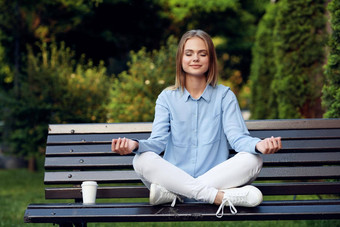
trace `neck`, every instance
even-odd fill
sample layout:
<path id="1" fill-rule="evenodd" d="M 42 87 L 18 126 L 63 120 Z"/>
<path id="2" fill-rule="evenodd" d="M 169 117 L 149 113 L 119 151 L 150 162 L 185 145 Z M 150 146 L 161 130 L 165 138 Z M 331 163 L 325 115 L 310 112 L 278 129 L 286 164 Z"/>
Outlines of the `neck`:
<path id="1" fill-rule="evenodd" d="M 200 97 L 204 91 L 206 87 L 206 77 L 204 76 L 194 76 L 186 75 L 186 79 L 185 86 L 187 90 L 190 94 L 192 97 L 196 99 Z"/>

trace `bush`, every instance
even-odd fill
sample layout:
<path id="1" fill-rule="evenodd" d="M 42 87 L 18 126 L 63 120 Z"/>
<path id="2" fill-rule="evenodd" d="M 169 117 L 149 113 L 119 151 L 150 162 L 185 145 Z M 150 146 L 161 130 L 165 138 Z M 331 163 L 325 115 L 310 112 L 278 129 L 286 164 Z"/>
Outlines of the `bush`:
<path id="1" fill-rule="evenodd" d="M 109 81 L 106 75 L 106 69 L 101 62 L 97 67 L 90 61 L 86 62 L 84 56 L 77 62 L 74 57 L 74 53 L 62 43 L 59 47 L 55 44 L 47 45 L 44 43 L 39 45 L 39 54 L 34 54 L 32 47 L 28 47 L 27 64 L 27 69 L 20 79 L 19 93 L 10 92 L 9 94 L 2 93 L 0 97 L 1 101 L 5 104 L 4 112 L 5 124 L 5 142 L 13 153 L 24 156 L 35 156 L 38 152 L 44 146 L 49 123 L 67 123 L 90 122 L 106 122 L 106 106 L 109 96 Z"/>
<path id="2" fill-rule="evenodd" d="M 154 115 L 154 110 L 155 102 L 160 92 L 165 88 L 174 83 L 176 71 L 176 60 L 177 40 L 171 36 L 167 41 L 166 45 L 161 47 L 160 50 L 155 50 L 151 52 L 147 52 L 145 48 L 143 48 L 137 52 L 131 52 L 130 55 L 131 60 L 128 64 L 129 69 L 119 74 L 117 79 L 114 80 L 113 86 L 111 92 L 111 101 L 108 108 L 108 116 L 110 122 L 142 122 L 153 121 Z"/>
<path id="3" fill-rule="evenodd" d="M 326 80 L 325 84 L 323 88 L 323 105 L 327 110 L 323 117 L 332 118 L 340 118 L 340 51 L 339 47 L 340 43 L 340 1 L 330 1 L 328 8 L 331 14 L 331 25 L 333 32 L 330 39 L 329 43 L 330 49 L 330 53 L 328 57 L 328 62 L 325 69 Z"/>
<path id="4" fill-rule="evenodd" d="M 326 25 L 325 10 L 325 4 L 324 0 L 301 0 L 297 1 L 283 0 L 278 2 L 279 9 L 276 18 L 276 25 L 274 31 L 274 56 L 276 68 L 276 73 L 271 88 L 276 95 L 276 100 L 278 104 L 278 118 L 302 118 L 321 117 L 322 113 L 320 100 L 323 81 L 324 77 L 322 68 L 325 58 L 324 48 L 327 34 L 325 30 Z"/>
<path id="5" fill-rule="evenodd" d="M 252 118 L 306 118 L 321 117 L 323 112 L 321 106 L 321 95 L 322 85 L 324 81 L 323 68 L 323 64 L 325 60 L 325 43 L 327 35 L 325 30 L 326 24 L 324 0 L 302 0 L 296 1 L 282 0 L 270 5 L 259 26 L 256 39 L 256 43 L 253 49 L 253 59 L 251 79 L 252 85 Z"/>
<path id="6" fill-rule="evenodd" d="M 277 118 L 277 105 L 274 92 L 271 88 L 271 84 L 274 78 L 276 72 L 276 68 L 274 59 L 273 42 L 273 32 L 275 25 L 275 19 L 278 11 L 277 4 L 272 3 L 268 7 L 265 14 L 259 23 L 254 46 L 252 50 L 253 56 L 251 67 L 250 83 L 251 89 L 251 101 L 250 110 L 252 119 L 260 119 Z"/>

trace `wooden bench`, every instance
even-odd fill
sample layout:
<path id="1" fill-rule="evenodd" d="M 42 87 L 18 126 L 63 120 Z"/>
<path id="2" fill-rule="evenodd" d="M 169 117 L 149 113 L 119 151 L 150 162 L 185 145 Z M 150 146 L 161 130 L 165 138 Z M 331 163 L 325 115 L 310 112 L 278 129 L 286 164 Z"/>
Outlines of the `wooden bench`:
<path id="1" fill-rule="evenodd" d="M 290 220 L 313 219 L 340 219 L 340 119 L 299 119 L 295 120 L 263 120 L 246 122 L 251 135 L 262 138 L 273 136 L 281 136 L 283 141 L 283 149 L 273 155 L 264 155 L 264 166 L 257 180 L 253 184 L 261 190 L 265 196 L 265 200 L 260 206 L 253 208 L 237 208 L 238 212 L 235 216 L 226 210 L 224 216 L 220 219 L 215 216 L 217 206 L 208 204 L 196 203 L 178 203 L 174 208 L 169 205 L 153 206 L 148 204 L 149 191 L 141 184 L 140 180 L 132 169 L 132 163 L 133 156 L 119 156 L 111 152 L 111 142 L 112 138 L 122 137 L 144 139 L 150 137 L 151 123 L 90 124 L 74 124 L 50 125 L 46 151 L 44 184 L 51 185 L 45 189 L 45 199 L 72 199 L 73 203 L 60 203 L 32 204 L 28 206 L 23 219 L 27 223 L 54 223 L 64 226 L 85 226 L 89 222 L 149 222 L 172 221 L 219 221 L 242 220 Z M 87 180 L 93 180 L 98 182 L 97 203 L 93 205 L 83 205 L 80 184 Z M 286 196 L 281 200 L 271 200 L 273 195 Z M 129 198 L 122 202 L 105 198 Z M 311 199 L 302 199 L 305 195 L 316 195 Z"/>

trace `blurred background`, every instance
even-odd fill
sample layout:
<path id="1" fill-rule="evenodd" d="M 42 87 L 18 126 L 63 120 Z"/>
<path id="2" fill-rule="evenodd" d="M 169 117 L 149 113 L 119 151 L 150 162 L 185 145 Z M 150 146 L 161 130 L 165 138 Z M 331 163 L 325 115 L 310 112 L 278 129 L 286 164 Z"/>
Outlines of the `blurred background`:
<path id="1" fill-rule="evenodd" d="M 175 56 L 178 40 L 185 31 L 192 29 L 203 29 L 212 36 L 218 54 L 220 82 L 230 87 L 237 96 L 247 119 L 270 119 L 340 117 L 339 45 L 340 13 L 339 1 L 319 0 L 209 0 L 34 0 L 0 0 L 0 131 L 1 137 L 0 168 L 7 168 L 11 157 L 21 157 L 23 166 L 30 162 L 32 167 L 36 158 L 43 156 L 48 124 L 68 123 L 133 122 L 153 121 L 155 99 L 163 89 L 175 82 Z"/>
<path id="2" fill-rule="evenodd" d="M 143 122 L 153 120 L 155 100 L 160 92 L 175 81 L 175 57 L 178 40 L 189 29 L 202 29 L 210 34 L 216 47 L 219 64 L 219 83 L 229 86 L 237 96 L 242 110 L 246 119 L 332 118 L 340 118 L 340 1 L 334 0 L 142 0 L 0 0 L 0 227 L 30 225 L 23 223 L 24 211 L 29 203 L 45 203 L 43 177 L 43 162 L 48 128 L 48 124 L 84 123 Z M 276 221 L 264 222 L 200 223 L 200 226 L 254 226 L 340 226 L 337 220 L 304 221 Z M 184 226 L 178 223 L 171 226 Z"/>

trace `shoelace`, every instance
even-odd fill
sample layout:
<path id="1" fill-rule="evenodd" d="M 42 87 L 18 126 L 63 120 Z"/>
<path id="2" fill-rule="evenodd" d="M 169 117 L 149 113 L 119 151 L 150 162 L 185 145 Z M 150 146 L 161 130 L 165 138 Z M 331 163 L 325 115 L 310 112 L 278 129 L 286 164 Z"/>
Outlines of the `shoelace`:
<path id="1" fill-rule="evenodd" d="M 171 207 L 174 207 L 176 203 L 177 199 L 181 202 L 183 202 L 183 201 L 179 196 L 175 195 L 175 197 L 172 202 L 171 205 Z M 169 194 L 174 194 L 170 192 L 167 190 L 168 189 L 163 188 L 160 189 L 164 192 L 162 193 Z"/>
<path id="2" fill-rule="evenodd" d="M 183 203 L 183 199 L 176 195 L 176 196 L 172 202 L 171 205 L 171 207 L 174 207 L 176 203 L 177 199 L 181 202 Z"/>
<path id="3" fill-rule="evenodd" d="M 230 200 L 229 199 L 228 197 L 227 197 L 223 199 L 222 202 L 219 207 L 216 213 L 216 217 L 218 218 L 222 218 L 224 214 L 224 208 L 227 202 L 230 208 L 231 213 L 233 214 L 237 214 L 237 210 Z"/>

